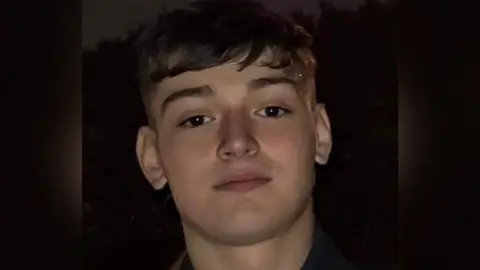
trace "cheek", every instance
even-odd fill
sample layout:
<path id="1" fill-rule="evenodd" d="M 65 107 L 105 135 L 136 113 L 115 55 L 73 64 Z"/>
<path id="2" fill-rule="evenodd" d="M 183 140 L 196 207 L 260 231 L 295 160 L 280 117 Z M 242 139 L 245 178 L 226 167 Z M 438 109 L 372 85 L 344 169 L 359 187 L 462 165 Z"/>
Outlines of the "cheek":
<path id="1" fill-rule="evenodd" d="M 308 124 L 300 121 L 294 121 L 297 119 L 293 119 L 284 122 L 260 123 L 258 124 L 256 130 L 256 136 L 261 143 L 263 150 L 270 153 L 274 153 L 279 157 L 285 157 L 289 159 L 300 158 L 306 155 L 313 154 L 312 149 L 314 149 L 314 139 L 313 132 L 308 128 Z"/>
<path id="2" fill-rule="evenodd" d="M 162 149 L 162 158 L 171 159 L 173 163 L 185 163 L 183 161 L 195 161 L 200 162 L 206 157 L 207 153 L 212 151 L 212 147 L 215 147 L 215 135 L 214 128 L 205 127 L 197 130 L 190 130 L 171 134 L 165 141 L 160 149 Z"/>
<path id="3" fill-rule="evenodd" d="M 259 136 L 259 140 L 262 146 L 261 149 L 263 153 L 267 155 L 276 159 L 285 160 L 293 159 L 299 156 L 298 149 L 298 144 L 301 140 L 299 136 L 292 132 L 287 131 L 283 131 L 283 132 L 263 134 L 263 136 Z"/>
<path id="4" fill-rule="evenodd" d="M 205 170 L 206 166 L 200 160 L 195 151 L 181 148 L 177 148 L 170 155 L 162 158 L 165 174 L 175 203 L 179 211 L 183 213 L 189 209 L 194 210 L 201 206 L 199 202 L 203 202 L 207 199 L 203 196 L 207 193 L 202 191 L 207 188 L 205 177 Z"/>
<path id="5" fill-rule="evenodd" d="M 199 134 L 191 134 L 194 136 L 189 136 L 185 135 L 173 136 L 161 144 L 161 162 L 173 194 L 178 195 L 178 199 L 183 200 L 184 194 L 192 194 L 200 196 L 201 192 L 196 192 L 208 186 L 208 182 L 203 178 L 208 177 L 208 168 L 211 167 L 212 152 L 213 142 L 205 136 L 199 136 Z M 204 176 L 200 180 L 199 176 Z"/>
<path id="6" fill-rule="evenodd" d="M 297 178 L 297 175 L 304 173 L 311 167 L 313 167 L 314 157 L 314 139 L 307 129 L 297 124 L 287 128 L 283 127 L 281 130 L 269 129 L 265 128 L 258 136 L 261 146 L 263 154 L 269 157 L 276 166 L 276 171 L 289 175 L 289 178 Z"/>
<path id="7" fill-rule="evenodd" d="M 303 199 L 308 197 L 313 186 L 314 160 L 314 151 L 310 150 L 313 146 L 313 144 L 306 134 L 297 130 L 290 129 L 282 132 L 275 133 L 264 137 L 263 144 L 263 153 L 269 160 L 272 166 L 274 179 L 278 180 L 276 186 L 278 192 L 279 200 L 284 202 L 292 206 L 297 205 L 298 201 L 303 201 Z"/>

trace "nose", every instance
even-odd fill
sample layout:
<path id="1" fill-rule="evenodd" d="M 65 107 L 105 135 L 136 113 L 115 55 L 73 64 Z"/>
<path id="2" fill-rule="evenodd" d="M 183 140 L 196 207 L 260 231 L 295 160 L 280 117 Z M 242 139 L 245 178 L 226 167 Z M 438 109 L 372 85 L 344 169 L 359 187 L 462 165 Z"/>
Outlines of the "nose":
<path id="1" fill-rule="evenodd" d="M 220 160 L 228 161 L 233 159 L 256 156 L 259 151 L 259 146 L 258 142 L 252 133 L 252 128 L 251 121 L 247 115 L 238 112 L 236 113 L 231 113 L 227 116 L 226 116 L 221 124 L 220 133 L 220 143 L 217 151 L 217 155 Z"/>

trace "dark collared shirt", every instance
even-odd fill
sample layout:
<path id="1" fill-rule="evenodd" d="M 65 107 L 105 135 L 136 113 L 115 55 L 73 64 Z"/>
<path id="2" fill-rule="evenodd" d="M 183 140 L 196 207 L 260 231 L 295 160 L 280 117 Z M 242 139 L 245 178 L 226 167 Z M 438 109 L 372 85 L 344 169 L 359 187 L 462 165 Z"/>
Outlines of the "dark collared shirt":
<path id="1" fill-rule="evenodd" d="M 315 231 L 313 244 L 308 256 L 301 270 L 353 270 L 357 268 L 347 260 L 343 255 L 335 246 L 331 239 L 326 235 L 322 229 L 318 226 Z M 194 270 L 187 254 L 181 266 L 180 270 Z"/>

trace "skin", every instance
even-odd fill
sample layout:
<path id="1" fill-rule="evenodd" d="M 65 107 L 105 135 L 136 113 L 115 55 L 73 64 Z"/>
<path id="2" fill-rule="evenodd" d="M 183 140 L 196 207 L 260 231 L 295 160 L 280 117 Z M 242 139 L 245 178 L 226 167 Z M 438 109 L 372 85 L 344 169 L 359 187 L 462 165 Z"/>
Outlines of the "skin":
<path id="1" fill-rule="evenodd" d="M 196 269 L 299 269 L 305 260 L 311 246 L 314 221 L 312 206 L 312 190 L 314 183 L 314 163 L 326 164 L 331 148 L 331 140 L 329 120 L 322 104 L 315 104 L 315 81 L 310 72 L 301 77 L 292 69 L 279 70 L 258 65 L 259 61 L 239 72 L 235 62 L 199 71 L 188 72 L 164 80 L 156 85 L 151 101 L 151 111 L 155 119 L 155 130 L 146 126 L 139 129 L 137 144 L 137 154 L 143 172 L 154 188 L 161 189 L 168 183 L 181 218 L 188 253 Z M 258 172 L 267 176 L 272 180 L 262 187 L 243 193 L 219 191 L 214 188 L 232 173 L 245 170 Z M 182 96 L 164 105 L 169 96 L 185 89 L 203 87 L 208 86 L 206 91 L 197 91 L 196 96 Z M 253 87 L 251 82 L 261 78 L 280 78 L 294 80 L 295 86 L 289 83 L 257 84 Z"/>

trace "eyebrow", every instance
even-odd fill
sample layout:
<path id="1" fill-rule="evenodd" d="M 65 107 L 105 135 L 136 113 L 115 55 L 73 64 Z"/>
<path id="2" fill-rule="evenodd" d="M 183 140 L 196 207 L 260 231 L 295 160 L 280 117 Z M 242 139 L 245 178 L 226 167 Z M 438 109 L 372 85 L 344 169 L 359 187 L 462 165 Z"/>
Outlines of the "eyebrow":
<path id="1" fill-rule="evenodd" d="M 162 113 L 163 114 L 168 106 L 169 105 L 175 101 L 176 101 L 183 98 L 190 97 L 201 97 L 212 96 L 215 94 L 214 93 L 210 86 L 205 85 L 203 86 L 195 87 L 182 89 L 174 92 L 168 96 L 167 97 L 163 102 L 161 107 Z"/>
<path id="2" fill-rule="evenodd" d="M 280 76 L 282 77 L 268 77 L 258 78 L 253 80 L 249 82 L 247 86 L 249 90 L 259 90 L 266 87 L 279 84 L 287 84 L 296 87 L 298 86 L 298 82 L 295 80 L 288 77 Z"/>
<path id="3" fill-rule="evenodd" d="M 195 87 L 178 90 L 170 94 L 163 102 L 161 106 L 162 115 L 168 106 L 174 102 L 179 100 L 183 98 L 192 97 L 210 97 L 214 95 L 214 92 L 210 86 L 206 85 L 203 86 Z M 269 86 L 280 84 L 287 84 L 297 88 L 298 82 L 290 78 L 282 76 L 283 77 L 267 77 L 257 78 L 252 80 L 247 84 L 247 88 L 251 91 L 256 91 L 265 88 Z"/>

